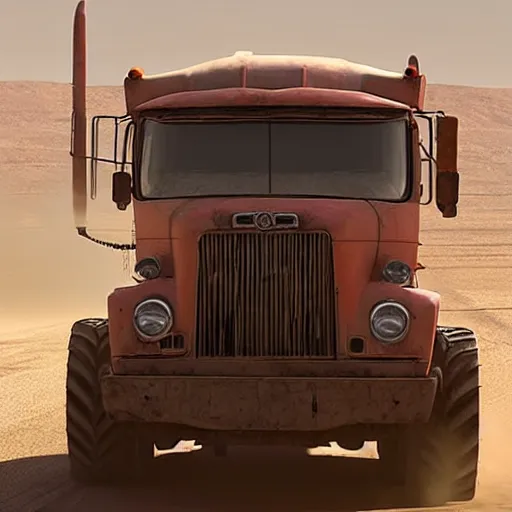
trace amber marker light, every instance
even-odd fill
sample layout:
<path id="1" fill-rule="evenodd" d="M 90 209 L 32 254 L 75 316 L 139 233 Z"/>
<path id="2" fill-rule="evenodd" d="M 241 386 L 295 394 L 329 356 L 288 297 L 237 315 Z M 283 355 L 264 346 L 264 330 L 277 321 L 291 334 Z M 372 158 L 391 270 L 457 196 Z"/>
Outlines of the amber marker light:
<path id="1" fill-rule="evenodd" d="M 404 72 L 404 76 L 408 78 L 415 78 L 419 76 L 418 70 L 415 66 L 411 65 L 408 65 Z"/>
<path id="2" fill-rule="evenodd" d="M 128 74 L 128 78 L 131 80 L 137 80 L 142 78 L 144 74 L 144 70 L 138 67 L 133 67 L 135 68 L 131 68 Z"/>

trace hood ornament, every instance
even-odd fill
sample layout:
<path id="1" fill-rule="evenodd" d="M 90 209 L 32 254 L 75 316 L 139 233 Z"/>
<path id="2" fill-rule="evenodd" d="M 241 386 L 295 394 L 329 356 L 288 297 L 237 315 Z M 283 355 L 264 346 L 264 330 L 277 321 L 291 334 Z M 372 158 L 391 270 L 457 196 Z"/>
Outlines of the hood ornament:
<path id="1" fill-rule="evenodd" d="M 295 229 L 299 227 L 299 219 L 298 215 L 294 213 L 256 212 L 243 212 L 239 213 L 235 213 L 232 217 L 232 227 L 237 229 L 242 228 L 255 228 L 261 231 L 265 231 L 283 229 Z"/>

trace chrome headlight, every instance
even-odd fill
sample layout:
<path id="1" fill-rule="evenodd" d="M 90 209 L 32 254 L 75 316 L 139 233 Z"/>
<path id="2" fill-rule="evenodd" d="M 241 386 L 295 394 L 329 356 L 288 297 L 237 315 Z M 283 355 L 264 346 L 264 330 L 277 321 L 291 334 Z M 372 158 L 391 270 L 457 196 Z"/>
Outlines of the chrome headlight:
<path id="1" fill-rule="evenodd" d="M 151 298 L 140 302 L 136 307 L 134 312 L 133 321 L 135 329 L 140 339 L 144 341 L 158 341 L 167 335 L 173 324 L 173 314 L 169 305 L 163 300 L 155 298 Z"/>
<path id="2" fill-rule="evenodd" d="M 409 284 L 411 280 L 412 272 L 411 268 L 405 263 L 399 260 L 392 260 L 386 264 L 383 270 L 383 278 L 388 282 L 401 285 Z"/>
<path id="3" fill-rule="evenodd" d="M 389 344 L 401 341 L 407 334 L 410 324 L 410 315 L 407 309 L 401 304 L 391 301 L 387 301 L 376 305 L 371 312 L 370 317 L 370 325 L 373 336 L 383 343 Z"/>

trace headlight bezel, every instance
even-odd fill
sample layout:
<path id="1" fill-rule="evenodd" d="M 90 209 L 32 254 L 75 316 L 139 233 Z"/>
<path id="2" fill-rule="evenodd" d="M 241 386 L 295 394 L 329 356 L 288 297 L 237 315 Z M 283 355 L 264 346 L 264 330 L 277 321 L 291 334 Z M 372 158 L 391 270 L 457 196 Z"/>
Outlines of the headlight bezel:
<path id="1" fill-rule="evenodd" d="M 134 309 L 132 317 L 132 323 L 138 338 L 144 342 L 157 342 L 168 336 L 174 324 L 174 313 L 172 308 L 166 299 L 159 297 L 148 297 L 138 302 Z M 146 307 L 150 304 L 155 304 L 164 310 L 168 318 L 165 328 L 157 334 L 153 335 L 149 335 L 141 329 L 137 321 L 143 307 Z"/>
<path id="2" fill-rule="evenodd" d="M 370 329 L 372 336 L 384 345 L 393 345 L 399 343 L 405 339 L 410 331 L 411 321 L 411 314 L 407 307 L 401 303 L 390 299 L 386 299 L 374 305 L 370 312 L 369 321 Z M 375 317 L 381 310 L 388 307 L 392 307 L 398 309 L 405 317 L 405 324 L 401 333 L 393 338 L 385 338 L 375 329 L 374 324 Z"/>

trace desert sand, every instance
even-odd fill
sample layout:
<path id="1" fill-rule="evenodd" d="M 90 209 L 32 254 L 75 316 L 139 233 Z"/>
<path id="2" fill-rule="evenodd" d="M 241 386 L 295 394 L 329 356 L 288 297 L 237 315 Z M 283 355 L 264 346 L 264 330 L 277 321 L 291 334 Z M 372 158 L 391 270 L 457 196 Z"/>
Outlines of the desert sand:
<path id="1" fill-rule="evenodd" d="M 83 489 L 68 481 L 64 421 L 65 378 L 67 338 L 72 322 L 78 318 L 105 315 L 106 297 L 113 287 L 130 282 L 128 267 L 134 259 L 86 241 L 75 235 L 71 209 L 69 141 L 70 87 L 62 84 L 0 82 L 0 176 L 0 264 L 2 268 L 0 303 L 0 511 L 179 510 L 323 510 L 371 510 L 373 498 L 380 498 L 380 508 L 386 507 L 387 490 L 375 460 L 344 459 L 340 457 L 311 457 L 306 461 L 285 450 L 266 460 L 264 452 L 242 453 L 235 470 L 223 459 L 212 459 L 203 451 L 183 455 L 173 475 L 174 459 L 161 464 L 168 469 L 149 489 Z M 461 190 L 459 217 L 444 220 L 432 205 L 423 209 L 421 262 L 428 268 L 420 274 L 420 285 L 442 293 L 442 323 L 470 327 L 479 335 L 481 351 L 482 414 L 479 486 L 475 500 L 468 504 L 447 506 L 443 510 L 493 511 L 512 510 L 512 483 L 510 429 L 512 418 L 512 168 L 512 89 L 507 90 L 446 86 L 429 86 L 428 107 L 442 109 L 461 118 L 460 154 Z M 130 241 L 130 212 L 118 212 L 110 201 L 110 174 L 106 168 L 101 172 L 99 199 L 90 205 L 91 233 L 124 243 Z M 90 113 L 123 114 L 122 89 L 116 88 L 90 88 Z"/>

